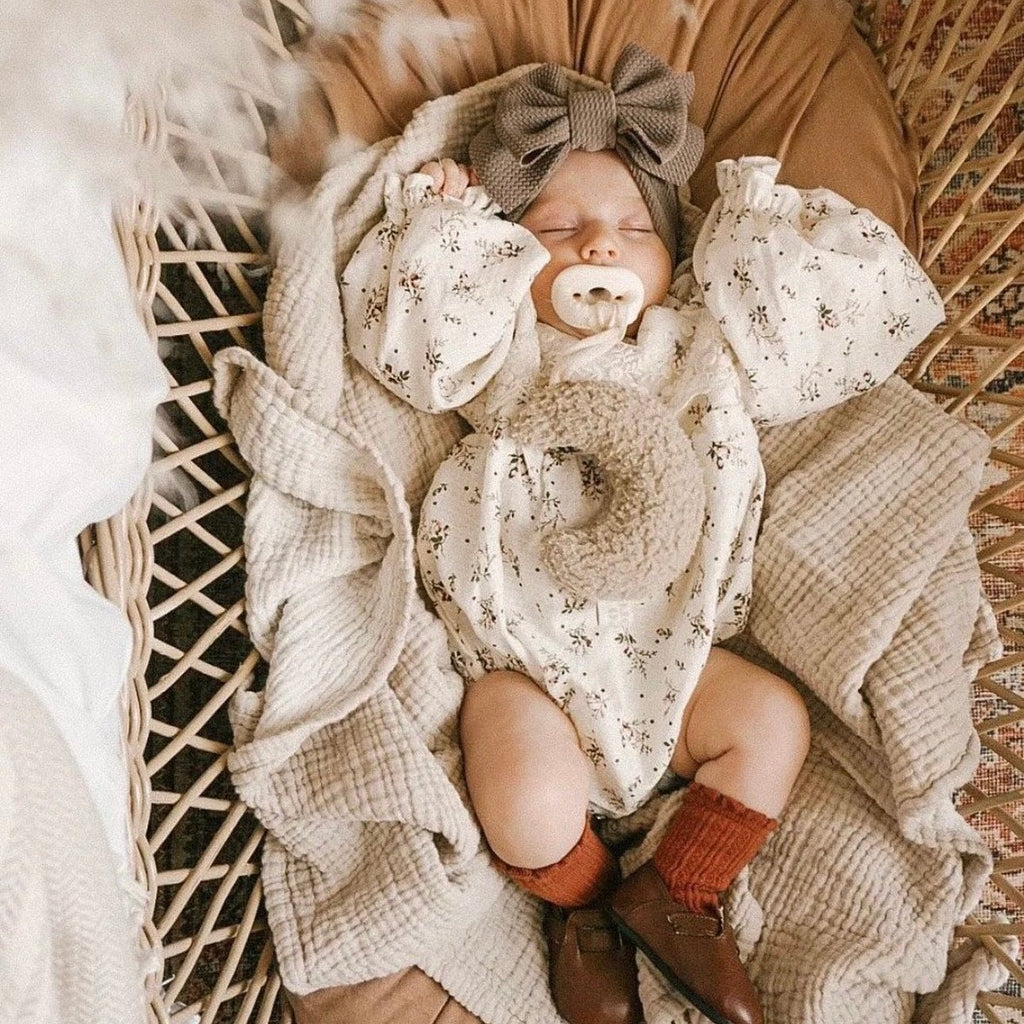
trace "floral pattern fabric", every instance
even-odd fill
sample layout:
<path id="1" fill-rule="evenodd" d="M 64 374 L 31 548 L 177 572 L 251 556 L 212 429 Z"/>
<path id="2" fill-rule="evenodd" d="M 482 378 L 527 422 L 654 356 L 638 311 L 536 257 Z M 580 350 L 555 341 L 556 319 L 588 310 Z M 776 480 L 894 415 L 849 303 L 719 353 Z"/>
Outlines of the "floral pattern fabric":
<path id="1" fill-rule="evenodd" d="M 692 271 L 684 265 L 665 304 L 646 310 L 635 344 L 608 331 L 580 341 L 536 322 L 528 287 L 547 255 L 528 231 L 500 219 L 479 189 L 462 202 L 431 193 L 423 174 L 389 182 L 387 217 L 364 239 L 345 272 L 342 289 L 350 351 L 386 388 L 429 412 L 459 407 L 475 428 L 439 467 L 420 512 L 417 549 L 422 580 L 448 630 L 454 663 L 468 681 L 496 669 L 514 669 L 534 679 L 571 718 L 594 770 L 591 803 L 597 812 L 618 817 L 642 805 L 664 774 L 676 744 L 683 714 L 712 646 L 743 629 L 750 600 L 753 550 L 765 492 L 755 424 L 791 419 L 831 406 L 883 380 L 942 317 L 941 301 L 892 230 L 827 190 L 804 192 L 775 184 L 777 162 L 755 157 L 719 165 L 720 193 L 695 243 Z M 696 551 L 686 571 L 663 590 L 634 601 L 578 600 L 560 591 L 541 557 L 544 538 L 553 531 L 580 525 L 597 514 L 606 494 L 600 467 L 584 452 L 521 446 L 507 432 L 507 418 L 537 380 L 605 379 L 643 389 L 672 409 L 693 445 L 701 467 L 707 507 Z"/>

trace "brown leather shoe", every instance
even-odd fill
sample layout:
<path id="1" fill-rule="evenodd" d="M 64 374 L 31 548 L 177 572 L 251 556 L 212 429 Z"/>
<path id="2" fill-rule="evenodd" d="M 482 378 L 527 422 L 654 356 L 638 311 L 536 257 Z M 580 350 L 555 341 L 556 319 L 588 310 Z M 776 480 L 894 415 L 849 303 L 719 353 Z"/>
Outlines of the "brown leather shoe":
<path id="1" fill-rule="evenodd" d="M 602 907 L 567 910 L 549 906 L 543 923 L 548 945 L 550 986 L 555 1005 L 562 1017 L 571 1024 L 642 1024 L 643 1013 L 638 994 L 638 983 L 634 949 L 620 934 Z"/>
<path id="2" fill-rule="evenodd" d="M 674 900 L 653 864 L 649 861 L 622 882 L 609 901 L 609 914 L 622 932 L 647 956 L 673 987 L 716 1024 L 764 1024 L 758 996 L 740 960 L 732 931 L 721 917 L 692 912 Z"/>

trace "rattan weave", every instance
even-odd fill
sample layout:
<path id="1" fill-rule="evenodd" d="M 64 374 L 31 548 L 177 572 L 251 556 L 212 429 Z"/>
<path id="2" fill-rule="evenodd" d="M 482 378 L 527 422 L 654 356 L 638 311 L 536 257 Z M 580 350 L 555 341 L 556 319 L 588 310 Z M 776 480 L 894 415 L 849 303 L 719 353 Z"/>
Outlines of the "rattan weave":
<path id="1" fill-rule="evenodd" d="M 145 487 L 122 513 L 83 536 L 83 556 L 91 582 L 125 609 L 134 629 L 135 653 L 125 709 L 138 873 L 152 900 L 143 941 L 163 947 L 164 973 L 151 979 L 151 1020 L 249 1023 L 280 1019 L 279 984 L 262 910 L 258 869 L 261 828 L 234 796 L 225 766 L 230 737 L 225 707 L 236 690 L 261 685 L 262 665 L 247 638 L 244 617 L 242 533 L 248 473 L 211 402 L 211 353 L 235 343 L 259 352 L 261 299 L 267 264 L 264 202 L 241 185 L 267 164 L 265 150 L 241 151 L 205 137 L 200 129 L 172 121 L 158 101 L 134 99 L 129 128 L 145 146 L 175 154 L 187 184 L 183 214 L 172 220 L 142 202 L 120 212 L 117 234 L 151 336 L 160 344 L 172 388 L 154 469 L 178 468 L 195 492 L 175 499 Z M 961 794 L 961 809 L 996 852 L 996 869 L 983 906 L 960 930 L 961 941 L 984 943 L 1007 963 L 1011 983 L 979 998 L 977 1020 L 1003 1024 L 1024 1020 L 1024 970 L 994 940 L 1024 931 L 1024 386 L 1024 114 L 1024 0 L 883 0 L 858 12 L 906 122 L 923 142 L 920 173 L 925 265 L 945 298 L 949 319 L 906 362 L 907 379 L 988 430 L 994 441 L 992 484 L 975 501 L 972 519 L 988 590 L 999 617 L 1006 655 L 979 674 L 973 708 L 985 755 L 975 779 Z M 280 54 L 312 21 L 299 0 L 263 0 L 246 8 L 252 39 Z M 238 100 L 265 145 L 264 120 L 275 99 L 239 84 Z"/>

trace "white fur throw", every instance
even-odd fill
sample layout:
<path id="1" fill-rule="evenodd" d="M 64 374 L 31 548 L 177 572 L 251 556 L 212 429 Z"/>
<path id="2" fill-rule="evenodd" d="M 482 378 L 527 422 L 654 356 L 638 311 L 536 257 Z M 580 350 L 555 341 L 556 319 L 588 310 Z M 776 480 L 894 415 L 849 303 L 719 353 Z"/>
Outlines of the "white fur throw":
<path id="1" fill-rule="evenodd" d="M 380 213 L 384 172 L 407 173 L 438 153 L 459 155 L 485 118 L 505 77 L 421 107 L 402 137 L 361 153 L 329 172 L 282 246 L 266 309 L 267 366 L 238 348 L 219 355 L 216 398 L 254 472 L 246 535 L 250 629 L 271 667 L 264 694 L 242 694 L 233 708 L 237 748 L 229 759 L 235 785 L 269 830 L 262 869 L 267 905 L 285 983 L 296 992 L 364 980 L 416 963 L 487 1024 L 559 1024 L 549 997 L 538 904 L 493 872 L 466 800 L 455 723 L 463 685 L 449 665 L 444 630 L 415 591 L 412 521 L 434 468 L 461 432 L 457 418 L 416 413 L 345 359 L 336 272 Z M 757 553 L 750 630 L 755 641 L 804 681 L 813 711 L 815 744 L 781 826 L 730 893 L 730 911 L 773 1024 L 967 1024 L 977 989 L 999 983 L 1001 969 L 986 951 L 946 964 L 953 928 L 977 901 L 991 862 L 985 846 L 954 810 L 951 793 L 971 776 L 979 746 L 969 718 L 969 684 L 978 667 L 997 653 L 998 642 L 965 521 L 988 447 L 984 433 L 947 416 L 898 380 L 840 407 L 769 433 L 763 451 L 772 489 Z M 669 794 L 614 826 L 617 837 L 652 831 L 626 858 L 627 871 L 648 854 L 677 798 Z M 645 965 L 640 980 L 649 1024 L 697 1020 Z M 916 1011 L 913 993 L 934 992 Z"/>

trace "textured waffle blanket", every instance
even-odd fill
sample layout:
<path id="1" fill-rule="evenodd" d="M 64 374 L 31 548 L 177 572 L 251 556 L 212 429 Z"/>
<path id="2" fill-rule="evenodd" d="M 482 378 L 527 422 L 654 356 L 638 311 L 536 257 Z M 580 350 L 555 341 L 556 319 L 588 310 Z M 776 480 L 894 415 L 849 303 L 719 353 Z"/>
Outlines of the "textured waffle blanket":
<path id="1" fill-rule="evenodd" d="M 264 692 L 241 694 L 232 708 L 237 744 L 229 762 L 238 791 L 269 830 L 262 867 L 266 901 L 285 984 L 296 993 L 373 978 L 416 963 L 487 1024 L 558 1024 L 549 998 L 539 905 L 493 871 L 465 797 L 455 725 L 463 684 L 450 667 L 444 630 L 416 593 L 412 520 L 435 468 L 462 431 L 456 417 L 423 415 L 390 395 L 345 356 L 336 272 L 381 213 L 384 173 L 408 173 L 439 152 L 459 154 L 487 116 L 507 76 L 421 107 L 402 136 L 356 154 L 329 172 L 282 239 L 265 313 L 266 363 L 237 348 L 218 355 L 216 398 L 254 472 L 246 529 L 249 627 L 270 668 Z M 768 433 L 762 450 L 771 488 L 757 554 L 749 638 L 803 683 L 814 719 L 813 749 L 780 828 L 729 893 L 730 913 L 771 1021 L 781 1024 L 967 1023 L 978 988 L 999 985 L 1002 969 L 981 948 L 948 957 L 954 929 L 976 903 L 990 867 L 989 851 L 953 808 L 952 792 L 972 776 L 979 750 L 969 715 L 969 681 L 999 647 L 965 520 L 988 447 L 984 433 L 947 416 L 899 380 L 844 405 Z M 627 872 L 647 856 L 675 806 L 671 793 L 615 824 L 614 839 L 647 837 L 624 856 Z M 642 963 L 641 990 L 649 1024 L 698 1019 Z"/>
<path id="2" fill-rule="evenodd" d="M 34 688 L 0 667 L 0 993 L 0 1023 L 9 1024 L 142 1024 L 146 1017 L 142 990 L 146 968 L 136 946 L 140 921 L 130 921 L 115 858 L 108 845 L 101 820 L 77 758 Z"/>

